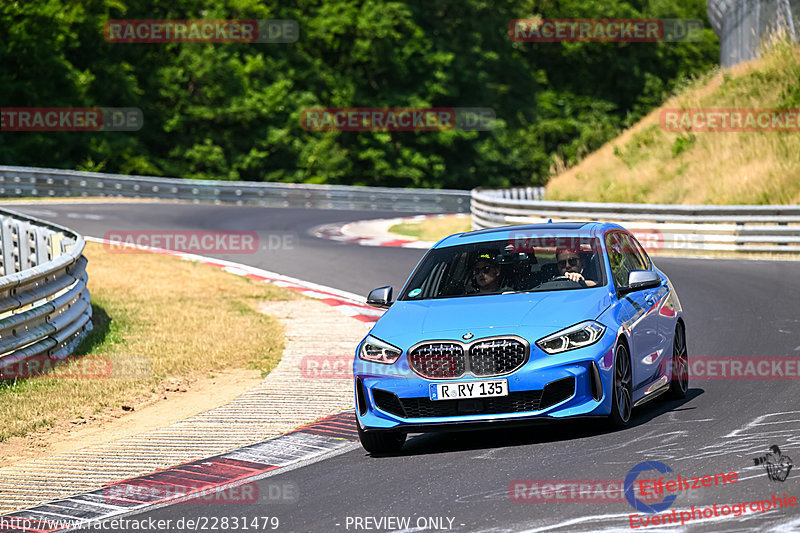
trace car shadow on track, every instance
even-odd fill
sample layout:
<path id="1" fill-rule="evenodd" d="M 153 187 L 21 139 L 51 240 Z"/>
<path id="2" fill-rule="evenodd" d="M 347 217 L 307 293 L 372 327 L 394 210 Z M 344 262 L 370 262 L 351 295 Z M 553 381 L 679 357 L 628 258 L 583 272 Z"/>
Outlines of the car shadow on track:
<path id="1" fill-rule="evenodd" d="M 538 421 L 528 425 L 510 428 L 490 428 L 479 430 L 442 432 L 422 434 L 409 438 L 399 453 L 384 455 L 396 457 L 519 446 L 550 443 L 603 436 L 610 433 L 625 432 L 649 422 L 670 412 L 677 413 L 694 410 L 696 407 L 681 407 L 706 392 L 699 388 L 690 388 L 685 399 L 667 401 L 655 400 L 634 409 L 629 425 L 622 429 L 614 429 L 603 419 L 578 419 L 558 421 Z"/>

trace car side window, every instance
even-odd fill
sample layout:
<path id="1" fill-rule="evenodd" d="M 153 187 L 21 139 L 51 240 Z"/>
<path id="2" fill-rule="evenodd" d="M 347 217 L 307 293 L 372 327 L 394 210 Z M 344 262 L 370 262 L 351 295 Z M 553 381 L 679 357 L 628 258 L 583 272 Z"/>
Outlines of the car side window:
<path id="1" fill-rule="evenodd" d="M 648 255 L 639 241 L 633 236 L 629 236 L 630 240 L 634 246 L 634 250 L 641 256 L 647 269 L 651 268 L 652 262 Z"/>
<path id="2" fill-rule="evenodd" d="M 623 253 L 628 262 L 629 266 L 631 270 L 644 270 L 648 269 L 648 264 L 640 254 L 634 243 L 635 239 L 630 238 L 628 234 L 619 233 L 617 235 L 622 245 Z M 625 282 L 627 285 L 627 278 Z"/>
<path id="3" fill-rule="evenodd" d="M 616 233 L 610 233 L 606 235 L 606 243 L 612 275 L 614 282 L 617 287 L 623 287 L 627 285 L 628 279 L 628 275 L 631 269 L 629 264 L 625 256 L 624 244 L 619 240 L 620 234 Z"/>

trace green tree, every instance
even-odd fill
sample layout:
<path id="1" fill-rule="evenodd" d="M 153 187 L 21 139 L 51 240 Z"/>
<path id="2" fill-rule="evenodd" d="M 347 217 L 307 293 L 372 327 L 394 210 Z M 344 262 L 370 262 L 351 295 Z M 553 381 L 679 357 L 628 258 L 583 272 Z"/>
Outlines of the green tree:
<path id="1" fill-rule="evenodd" d="M 102 169 L 113 172 L 213 179 L 358 184 L 362 185 L 463 188 L 539 184 L 547 179 L 554 164 L 573 163 L 659 104 L 685 79 L 716 65 L 719 44 L 710 29 L 705 31 L 702 41 L 689 43 L 527 43 L 511 41 L 507 29 L 512 19 L 532 17 L 700 18 L 709 26 L 701 0 L 652 1 L 533 0 L 441 0 L 436 2 L 371 0 L 301 0 L 291 7 L 255 0 L 152 0 L 148 2 L 116 0 L 48 0 L 29 4 L 18 2 L 0 4 L 0 106 L 139 107 L 145 115 L 144 127 L 137 132 L 0 133 L 0 161 L 5 164 Z M 391 132 L 309 132 L 300 126 L 301 111 L 310 107 L 489 107 L 497 113 L 497 127 L 491 131 Z M 205 43 L 115 44 L 105 41 L 102 28 L 108 19 L 296 19 L 300 25 L 300 40 L 290 44 Z"/>

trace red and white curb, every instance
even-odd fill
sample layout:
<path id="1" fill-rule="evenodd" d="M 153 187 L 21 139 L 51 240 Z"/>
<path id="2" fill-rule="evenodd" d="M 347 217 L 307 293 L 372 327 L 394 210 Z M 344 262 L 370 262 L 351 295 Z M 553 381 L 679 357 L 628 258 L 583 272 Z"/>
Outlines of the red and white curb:
<path id="1" fill-rule="evenodd" d="M 81 494 L 0 516 L 0 531 L 12 533 L 41 533 L 78 528 L 88 528 L 93 524 L 127 515 L 150 507 L 181 503 L 207 503 L 208 496 L 225 487 L 230 488 L 253 482 L 300 463 L 309 464 L 332 454 L 343 453 L 356 448 L 357 435 L 355 416 L 352 409 L 307 425 L 297 430 L 219 455 L 187 463 L 115 483 L 87 493 Z M 268 495 L 256 494 L 256 498 L 243 503 L 266 505 Z M 294 487 L 295 497 L 300 488 Z M 228 504 L 236 502 L 219 501 Z"/>
<path id="2" fill-rule="evenodd" d="M 355 443 L 358 439 L 353 410 L 348 410 L 302 427 L 297 430 L 219 455 L 187 463 L 108 485 L 100 489 L 43 504 L 0 516 L 0 532 L 14 532 L 39 533 L 87 527 L 100 521 L 122 516 L 150 507 L 182 502 L 206 503 L 207 495 L 223 487 L 234 487 L 273 475 L 278 470 L 302 463 L 308 464 L 331 454 L 343 453 L 357 447 Z M 358 295 L 234 262 L 154 247 L 135 246 L 143 251 L 162 254 L 218 267 L 227 272 L 293 290 L 329 305 L 346 315 L 364 322 L 376 322 L 383 311 L 366 306 Z M 106 239 L 85 237 L 85 241 L 121 246 Z"/>
<path id="3" fill-rule="evenodd" d="M 182 252 L 153 247 L 136 245 L 136 248 L 144 251 L 166 255 L 217 267 L 229 273 L 242 276 L 296 291 L 304 295 L 318 300 L 333 307 L 343 314 L 363 322 L 376 322 L 382 315 L 384 311 L 366 305 L 363 298 L 353 293 L 348 292 L 279 274 L 239 263 Z M 89 237 L 85 237 L 85 241 L 100 243 L 105 245 L 122 246 L 119 242 L 113 242 L 107 239 Z"/>
<path id="4" fill-rule="evenodd" d="M 447 218 L 460 215 L 444 214 L 438 215 L 422 215 L 400 218 L 376 219 L 364 221 L 349 222 L 344 224 L 338 223 L 322 225 L 311 230 L 313 235 L 320 238 L 364 246 L 376 246 L 423 249 L 428 249 L 436 243 L 432 241 L 415 240 L 410 238 L 397 238 L 385 235 L 386 231 L 379 235 L 360 235 L 356 228 L 367 223 L 383 226 L 387 228 L 401 223 L 418 222 L 429 219 L 442 218 Z"/>

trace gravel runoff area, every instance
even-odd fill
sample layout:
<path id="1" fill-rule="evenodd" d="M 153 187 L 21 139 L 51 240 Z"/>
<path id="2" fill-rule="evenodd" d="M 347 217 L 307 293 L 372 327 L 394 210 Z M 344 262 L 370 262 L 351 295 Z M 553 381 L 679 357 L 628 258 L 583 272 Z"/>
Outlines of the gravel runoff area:
<path id="1" fill-rule="evenodd" d="M 343 315 L 334 307 L 309 299 L 294 301 L 263 302 L 258 310 L 281 320 L 286 330 L 286 346 L 281 362 L 259 385 L 225 405 L 202 413 L 171 425 L 100 445 L 25 461 L 0 469 L 0 513 L 6 513 L 76 494 L 98 489 L 107 484 L 224 452 L 284 433 L 306 423 L 353 406 L 352 367 L 340 364 L 344 371 L 335 378 L 319 378 L 302 371 L 306 357 L 324 357 L 339 362 L 352 357 L 356 346 L 372 325 Z"/>

